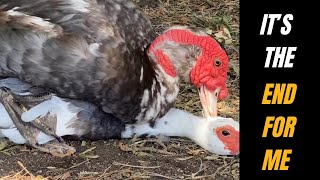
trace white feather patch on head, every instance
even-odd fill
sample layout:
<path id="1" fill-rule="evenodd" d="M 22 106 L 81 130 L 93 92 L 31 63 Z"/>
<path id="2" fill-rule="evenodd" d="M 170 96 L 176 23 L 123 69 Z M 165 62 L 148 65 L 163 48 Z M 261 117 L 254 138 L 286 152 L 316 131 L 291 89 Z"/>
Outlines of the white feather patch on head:
<path id="1" fill-rule="evenodd" d="M 213 122 L 215 128 L 216 127 L 227 125 L 231 125 L 235 130 L 239 131 L 239 122 L 231 118 L 217 117 L 209 117 L 211 118 L 207 118 L 208 123 L 209 122 Z"/>

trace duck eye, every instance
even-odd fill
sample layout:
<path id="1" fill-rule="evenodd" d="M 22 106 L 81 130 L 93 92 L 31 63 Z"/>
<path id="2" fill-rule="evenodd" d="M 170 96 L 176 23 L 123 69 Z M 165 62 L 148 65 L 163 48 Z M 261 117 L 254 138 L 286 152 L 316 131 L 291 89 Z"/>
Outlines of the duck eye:
<path id="1" fill-rule="evenodd" d="M 222 130 L 222 135 L 225 136 L 229 136 L 230 134 L 230 132 L 226 130 L 224 130 L 223 132 Z"/>
<path id="2" fill-rule="evenodd" d="M 217 58 L 214 60 L 214 63 L 215 67 L 220 67 L 222 64 L 221 60 Z"/>

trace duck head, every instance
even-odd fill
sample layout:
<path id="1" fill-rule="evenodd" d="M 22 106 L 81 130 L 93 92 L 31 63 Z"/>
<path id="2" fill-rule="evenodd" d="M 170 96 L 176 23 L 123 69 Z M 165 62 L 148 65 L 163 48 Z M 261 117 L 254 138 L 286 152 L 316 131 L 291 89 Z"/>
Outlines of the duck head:
<path id="1" fill-rule="evenodd" d="M 204 108 L 208 109 L 207 114 L 212 117 L 216 117 L 217 113 L 216 102 L 209 99 L 213 96 L 217 96 L 220 101 L 227 97 L 228 93 L 226 84 L 229 60 L 225 50 L 220 45 L 218 42 L 204 31 L 199 29 L 181 26 L 173 26 L 162 33 L 152 42 L 148 50 L 148 55 L 153 61 L 157 63 L 160 69 L 169 76 L 174 77 L 178 77 L 185 82 L 189 82 L 198 88 L 200 92 L 206 95 L 201 99 L 201 103 Z"/>
<path id="2" fill-rule="evenodd" d="M 178 136 L 183 136 L 187 137 L 203 148 L 207 150 L 212 153 L 219 155 L 238 155 L 240 151 L 239 149 L 240 139 L 240 135 L 239 122 L 231 118 L 227 118 L 218 116 L 216 117 L 205 117 L 197 116 L 191 113 L 179 110 L 170 110 L 168 118 L 170 118 L 172 122 L 167 121 L 167 126 L 174 126 L 169 128 Z"/>
<path id="3" fill-rule="evenodd" d="M 238 155 L 239 153 L 240 134 L 239 131 L 239 123 L 231 118 L 216 117 L 212 118 L 206 120 L 206 125 L 202 126 L 197 134 L 189 137 L 202 147 L 207 150 L 213 153 L 220 155 Z"/>

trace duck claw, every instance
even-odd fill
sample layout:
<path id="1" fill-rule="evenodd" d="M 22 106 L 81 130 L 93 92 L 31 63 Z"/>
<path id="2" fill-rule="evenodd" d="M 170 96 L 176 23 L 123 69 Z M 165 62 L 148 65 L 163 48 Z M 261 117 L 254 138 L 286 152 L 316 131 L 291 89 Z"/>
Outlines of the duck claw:
<path id="1" fill-rule="evenodd" d="M 13 100 L 14 100 L 10 93 L 9 94 L 10 91 L 6 88 L 0 88 L 0 101 L 3 105 L 11 118 L 15 126 L 23 137 L 24 137 L 29 145 L 32 146 L 36 144 L 36 137 L 34 137 L 34 135 L 36 132 L 36 130 L 27 123 L 20 120 L 17 116 L 17 114 L 12 107 Z"/>
<path id="2" fill-rule="evenodd" d="M 53 129 L 49 126 L 43 123 L 42 124 L 42 119 L 44 119 L 48 118 L 48 114 L 43 117 L 39 118 L 38 118 L 35 120 L 31 122 L 28 123 L 30 123 L 39 130 L 46 134 L 55 138 L 58 142 L 63 143 L 65 142 L 60 136 L 56 135 L 55 130 Z"/>
<path id="3" fill-rule="evenodd" d="M 70 146 L 65 143 L 62 143 L 56 140 L 57 141 L 51 141 L 45 144 L 37 145 L 33 146 L 43 152 L 49 153 L 50 154 L 54 156 L 60 157 L 64 157 L 73 155 L 76 151 L 76 149 L 74 147 Z"/>
<path id="4" fill-rule="evenodd" d="M 16 127 L 21 134 L 26 140 L 28 145 L 41 150 L 42 151 L 57 154 L 58 157 L 60 153 L 61 154 L 69 154 L 74 151 L 68 145 L 64 144 L 64 140 L 60 137 L 55 134 L 55 130 L 49 126 L 43 123 L 44 119 L 49 118 L 47 113 L 45 117 L 37 118 L 31 122 L 25 122 L 21 120 L 21 114 L 28 110 L 26 107 L 18 102 L 8 88 L 0 87 L 0 101 L 3 105 L 7 111 Z M 60 148 L 53 148 L 58 146 L 56 143 L 53 147 L 49 141 L 49 144 L 39 145 L 37 143 L 36 137 L 39 131 L 44 133 L 55 138 L 60 143 Z"/>
<path id="5" fill-rule="evenodd" d="M 29 109 L 32 107 L 38 104 L 39 104 L 44 101 L 51 99 L 53 94 L 52 94 L 48 92 L 43 91 L 38 93 L 36 94 L 38 95 L 17 95 L 13 93 L 11 93 L 15 100 L 21 104 L 30 105 L 25 107 Z M 29 91 L 29 92 L 33 92 L 30 88 Z"/>

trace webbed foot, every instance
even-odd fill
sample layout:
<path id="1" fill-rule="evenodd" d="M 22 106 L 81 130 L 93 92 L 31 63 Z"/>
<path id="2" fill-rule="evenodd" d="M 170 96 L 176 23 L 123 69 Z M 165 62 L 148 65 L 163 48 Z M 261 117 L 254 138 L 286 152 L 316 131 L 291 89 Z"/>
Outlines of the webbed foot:
<path id="1" fill-rule="evenodd" d="M 3 105 L 11 118 L 14 124 L 22 136 L 25 138 L 28 145 L 37 149 L 41 151 L 49 153 L 55 156 L 64 157 L 72 154 L 76 151 L 74 148 L 65 144 L 63 139 L 55 134 L 55 129 L 44 123 L 46 118 L 50 118 L 48 114 L 42 117 L 37 118 L 33 121 L 29 122 L 25 122 L 21 120 L 22 113 L 29 110 L 22 104 L 16 100 L 15 95 L 11 93 L 9 89 L 2 87 L 0 90 L 0 101 Z M 59 142 L 49 142 L 45 144 L 37 144 L 37 138 L 40 131 L 46 134 L 55 138 Z M 23 100 L 23 96 L 19 96 L 19 100 Z M 28 99 L 24 99 L 24 103 L 28 101 Z M 32 99 L 29 94 L 27 98 Z"/>

